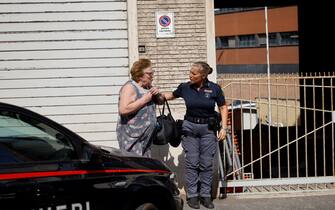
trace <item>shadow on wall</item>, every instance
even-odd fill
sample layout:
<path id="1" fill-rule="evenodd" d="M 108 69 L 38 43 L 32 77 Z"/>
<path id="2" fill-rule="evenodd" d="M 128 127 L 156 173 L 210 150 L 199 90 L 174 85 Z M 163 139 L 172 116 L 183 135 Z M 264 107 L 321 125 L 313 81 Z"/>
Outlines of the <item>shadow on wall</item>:
<path id="1" fill-rule="evenodd" d="M 219 170 L 219 165 L 218 161 L 219 161 L 218 153 L 216 152 L 214 157 L 213 164 L 213 175 L 212 192 L 212 198 L 216 198 L 219 196 L 218 192 L 219 194 L 220 177 L 218 172 Z"/>
<path id="2" fill-rule="evenodd" d="M 159 145 L 161 146 L 153 145 L 152 148 L 152 158 L 157 159 L 163 162 L 174 172 L 175 172 L 177 182 L 179 190 L 181 190 L 181 194 L 185 194 L 185 179 L 184 181 L 185 173 L 185 165 L 184 152 L 182 149 L 181 144 L 180 146 L 176 148 L 170 147 L 169 143 L 166 145 Z"/>
<path id="3" fill-rule="evenodd" d="M 182 192 L 180 193 L 186 195 L 185 190 L 185 154 L 183 150 L 181 144 L 179 147 L 175 148 L 168 145 L 165 145 L 161 146 L 153 145 L 152 148 L 152 158 L 157 159 L 163 162 L 176 174 L 176 178 L 179 190 Z M 213 173 L 212 196 L 214 198 L 216 198 L 218 194 L 219 180 L 219 176 L 217 172 L 218 170 L 218 158 L 217 153 L 214 158 L 214 175 Z"/>

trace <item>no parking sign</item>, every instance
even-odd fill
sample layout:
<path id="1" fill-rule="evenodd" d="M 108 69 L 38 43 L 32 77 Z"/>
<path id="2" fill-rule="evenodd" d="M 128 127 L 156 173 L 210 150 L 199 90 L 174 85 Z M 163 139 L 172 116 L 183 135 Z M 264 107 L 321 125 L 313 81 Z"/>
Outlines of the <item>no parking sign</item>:
<path id="1" fill-rule="evenodd" d="M 174 13 L 168 12 L 156 12 L 156 37 L 160 38 L 161 37 L 175 37 L 174 18 Z"/>

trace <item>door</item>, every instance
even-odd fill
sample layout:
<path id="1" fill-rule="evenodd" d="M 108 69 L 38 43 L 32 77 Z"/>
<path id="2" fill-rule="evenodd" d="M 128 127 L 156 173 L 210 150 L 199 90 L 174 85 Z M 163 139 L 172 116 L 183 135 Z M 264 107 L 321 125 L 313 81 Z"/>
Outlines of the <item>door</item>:
<path id="1" fill-rule="evenodd" d="M 68 136 L 65 132 L 49 125 L 45 122 L 26 113 L 11 110 L 11 109 L 0 108 L 0 197 L 1 209 L 32 209 L 36 207 L 41 208 L 53 206 L 75 204 L 82 207 L 89 204 L 76 200 L 77 196 L 72 194 L 73 190 L 69 190 L 72 186 L 70 181 L 82 180 L 82 176 L 79 172 L 83 161 L 80 156 L 75 146 L 73 137 Z M 84 181 L 80 186 L 85 187 Z M 74 188 L 78 191 L 80 188 Z"/>

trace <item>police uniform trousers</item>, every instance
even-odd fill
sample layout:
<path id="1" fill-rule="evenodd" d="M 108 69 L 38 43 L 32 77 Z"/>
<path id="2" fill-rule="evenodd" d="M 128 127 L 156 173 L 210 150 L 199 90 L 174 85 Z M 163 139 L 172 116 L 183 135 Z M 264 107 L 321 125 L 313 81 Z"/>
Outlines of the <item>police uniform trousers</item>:
<path id="1" fill-rule="evenodd" d="M 186 168 L 185 174 L 186 192 L 188 198 L 200 196 L 203 197 L 211 197 L 211 189 L 213 178 L 213 165 L 214 155 L 216 151 L 217 147 L 217 138 L 213 131 L 208 129 L 208 124 L 198 124 L 185 120 L 184 120 L 182 128 L 184 137 L 182 141 L 182 146 L 184 150 L 185 154 L 185 164 Z"/>

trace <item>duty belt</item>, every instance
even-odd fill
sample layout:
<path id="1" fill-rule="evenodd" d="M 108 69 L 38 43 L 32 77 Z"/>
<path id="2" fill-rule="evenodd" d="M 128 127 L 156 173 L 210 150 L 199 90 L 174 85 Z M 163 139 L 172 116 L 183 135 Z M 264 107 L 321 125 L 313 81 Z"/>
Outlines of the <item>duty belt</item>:
<path id="1" fill-rule="evenodd" d="M 208 124 L 209 120 L 208 118 L 202 118 L 187 116 L 185 116 L 184 119 L 193 123 L 200 124 Z"/>

